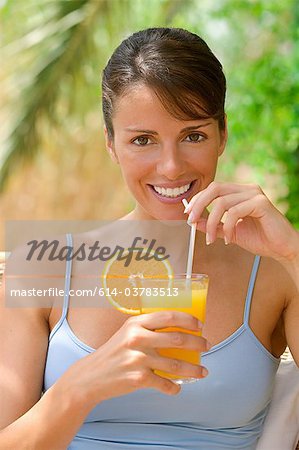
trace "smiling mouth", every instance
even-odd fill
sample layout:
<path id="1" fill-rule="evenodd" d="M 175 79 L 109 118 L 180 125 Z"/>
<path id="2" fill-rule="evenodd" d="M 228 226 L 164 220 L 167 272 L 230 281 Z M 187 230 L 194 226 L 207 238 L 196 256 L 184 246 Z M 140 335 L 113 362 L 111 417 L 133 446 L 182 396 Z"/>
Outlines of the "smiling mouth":
<path id="1" fill-rule="evenodd" d="M 186 197 L 185 196 L 186 193 L 187 195 L 192 188 L 196 180 L 193 180 L 193 181 L 189 183 L 179 187 L 171 188 L 166 188 L 155 185 L 149 185 L 154 191 L 157 194 L 161 197 L 164 198 L 173 199 Z"/>

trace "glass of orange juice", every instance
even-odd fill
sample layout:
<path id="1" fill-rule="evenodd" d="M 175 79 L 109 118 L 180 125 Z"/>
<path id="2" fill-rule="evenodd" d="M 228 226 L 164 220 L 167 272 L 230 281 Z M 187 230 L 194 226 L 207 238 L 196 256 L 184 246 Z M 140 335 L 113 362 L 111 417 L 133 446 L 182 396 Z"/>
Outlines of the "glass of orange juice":
<path id="1" fill-rule="evenodd" d="M 186 279 L 186 274 L 179 274 L 169 278 L 145 278 L 141 280 L 142 289 L 141 292 L 141 304 L 140 312 L 143 314 L 159 311 L 170 310 L 179 311 L 191 314 L 202 322 L 205 320 L 206 302 L 209 279 L 208 275 L 204 274 L 192 274 L 191 279 Z M 165 357 L 184 360 L 193 364 L 200 364 L 200 352 L 191 350 L 172 348 L 159 349 L 160 355 Z M 171 379 L 178 384 L 191 383 L 199 380 L 196 378 L 183 378 L 179 376 L 161 371 L 155 370 L 155 374 Z M 170 327 L 156 331 L 162 332 L 179 331 L 200 336 L 202 331 L 194 331 L 182 329 L 175 327 Z"/>

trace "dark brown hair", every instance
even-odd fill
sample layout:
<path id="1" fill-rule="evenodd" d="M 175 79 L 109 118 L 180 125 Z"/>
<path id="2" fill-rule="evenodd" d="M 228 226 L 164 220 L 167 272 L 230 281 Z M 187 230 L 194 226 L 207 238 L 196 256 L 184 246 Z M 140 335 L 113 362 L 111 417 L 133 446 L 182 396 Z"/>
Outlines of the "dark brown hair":
<path id="1" fill-rule="evenodd" d="M 195 34 L 181 28 L 150 28 L 135 33 L 128 37 L 116 48 L 103 72 L 102 87 L 102 100 L 103 114 L 109 137 L 113 139 L 114 135 L 112 120 L 115 101 L 136 84 L 143 84 L 153 89 L 166 110 L 174 117 L 181 120 L 199 119 L 211 117 L 217 119 L 220 129 L 224 129 L 224 109 L 226 86 L 226 82 L 221 63 L 212 52 L 204 40 Z"/>

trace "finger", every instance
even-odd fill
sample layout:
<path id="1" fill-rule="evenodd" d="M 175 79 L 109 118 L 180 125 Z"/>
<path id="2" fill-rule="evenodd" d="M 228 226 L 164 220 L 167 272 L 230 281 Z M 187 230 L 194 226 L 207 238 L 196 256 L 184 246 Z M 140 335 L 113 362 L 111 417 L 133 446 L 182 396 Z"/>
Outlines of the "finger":
<path id="1" fill-rule="evenodd" d="M 143 370 L 139 370 L 135 372 L 131 372 L 128 377 L 129 378 L 129 382 L 134 389 L 149 388 L 153 388 L 158 390 L 165 394 L 170 395 L 177 395 L 180 391 L 180 386 L 168 379 L 155 374 L 151 368 L 144 368 Z"/>
<path id="2" fill-rule="evenodd" d="M 152 330 L 156 330 L 165 328 L 170 327 L 177 327 L 193 331 L 197 331 L 202 328 L 203 325 L 202 322 L 190 314 L 178 311 L 173 311 L 169 310 L 167 311 L 162 311 L 144 314 L 134 317 L 133 321 L 136 321 L 141 324 L 145 328 Z M 190 303 L 191 305 L 191 298 Z"/>
<path id="3" fill-rule="evenodd" d="M 226 237 L 228 243 L 235 241 L 236 229 L 238 222 L 247 217 L 256 217 L 257 215 L 255 209 L 255 203 L 251 199 L 234 206 L 228 210 L 224 225 L 223 226 L 223 231 Z"/>
<path id="4" fill-rule="evenodd" d="M 175 375 L 183 377 L 196 378 L 203 378 L 207 376 L 208 372 L 206 368 L 202 366 L 196 364 L 192 364 L 182 360 L 163 357 L 158 357 L 150 362 L 151 366 L 154 370 L 159 370 L 165 372 L 169 374 Z"/>
<path id="5" fill-rule="evenodd" d="M 195 350 L 201 352 L 209 350 L 210 345 L 204 337 L 184 332 L 176 331 L 163 331 L 158 332 L 150 331 L 142 336 L 142 346 L 154 348 L 174 348 L 190 350 Z"/>
<path id="6" fill-rule="evenodd" d="M 170 380 L 166 378 L 160 376 L 153 373 L 152 383 L 150 387 L 156 388 L 157 389 L 163 393 L 167 395 L 177 395 L 181 390 L 181 386 Z"/>
<path id="7" fill-rule="evenodd" d="M 197 194 L 190 200 L 189 205 L 188 212 L 192 212 L 192 221 L 196 222 L 200 217 L 204 210 L 211 202 L 217 198 L 217 197 L 235 193 L 247 192 L 251 190 L 252 194 L 262 192 L 259 186 L 250 184 L 250 185 L 239 184 L 233 183 L 226 183 L 212 182 L 207 188 Z"/>
<path id="8" fill-rule="evenodd" d="M 252 191 L 247 191 L 221 196 L 215 199 L 212 203 L 213 207 L 209 214 L 207 221 L 206 228 L 206 238 L 207 244 L 213 243 L 217 237 L 217 226 L 220 225 L 222 219 L 224 215 L 231 207 L 243 202 L 253 197 Z M 226 236 L 224 236 L 225 242 L 226 240 Z"/>
<path id="9" fill-rule="evenodd" d="M 201 218 L 197 223 L 197 229 L 202 232 L 205 233 L 206 233 L 207 223 L 207 219 L 205 218 Z M 224 238 L 223 225 L 223 223 L 221 222 L 217 225 L 216 232 L 216 237 L 219 238 Z"/>

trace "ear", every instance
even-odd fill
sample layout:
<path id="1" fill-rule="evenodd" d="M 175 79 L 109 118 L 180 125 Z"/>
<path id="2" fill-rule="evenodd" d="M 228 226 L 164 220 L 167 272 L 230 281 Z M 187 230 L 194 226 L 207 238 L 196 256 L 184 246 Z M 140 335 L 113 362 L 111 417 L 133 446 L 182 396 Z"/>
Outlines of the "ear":
<path id="1" fill-rule="evenodd" d="M 106 127 L 106 125 L 104 125 L 104 129 L 105 143 L 106 149 L 108 152 L 111 158 L 115 163 L 119 164 L 119 161 L 115 151 L 113 139 L 109 137 L 108 131 Z"/>
<path id="2" fill-rule="evenodd" d="M 228 137 L 227 120 L 227 116 L 225 113 L 224 122 L 224 128 L 220 130 L 220 146 L 218 152 L 218 156 L 221 156 L 223 153 L 225 149 Z"/>

